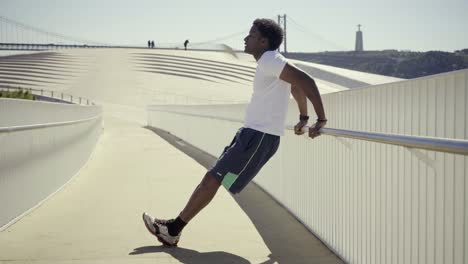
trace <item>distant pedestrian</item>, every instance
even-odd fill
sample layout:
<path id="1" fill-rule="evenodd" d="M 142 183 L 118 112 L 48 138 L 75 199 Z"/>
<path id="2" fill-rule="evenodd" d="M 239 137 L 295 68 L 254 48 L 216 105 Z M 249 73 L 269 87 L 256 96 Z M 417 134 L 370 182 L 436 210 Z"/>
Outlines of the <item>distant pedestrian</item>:
<path id="1" fill-rule="evenodd" d="M 151 42 L 152 41 L 148 40 L 148 48 L 151 48 Z"/>
<path id="2" fill-rule="evenodd" d="M 244 125 L 238 131 L 230 145 L 226 147 L 220 157 L 214 165 L 207 173 L 195 189 L 185 207 L 175 219 L 165 220 L 153 217 L 146 213 L 143 214 L 144 223 L 150 233 L 155 236 L 164 244 L 170 246 L 177 246 L 182 230 L 212 199 L 222 184 L 232 195 L 241 192 L 247 184 L 251 181 L 264 165 L 275 153 L 279 146 L 280 138 L 283 134 L 287 113 L 289 100 L 291 92 L 296 101 L 300 112 L 299 121 L 294 128 L 297 135 L 304 134 L 302 130 L 308 121 L 307 100 L 311 101 L 318 119 L 309 129 L 308 133 L 309 137 L 314 138 L 320 135 L 320 129 L 326 125 L 327 121 L 320 94 L 315 82 L 310 76 L 286 60 L 277 50 L 283 39 L 283 31 L 277 23 L 270 19 L 257 19 L 253 23 L 249 33 L 244 39 L 245 46 L 244 52 L 252 55 L 257 62 L 257 66 L 253 84 L 253 92 L 251 100 L 246 110 Z M 180 200 L 180 194 L 175 193 L 166 200 L 152 200 L 162 208 L 167 208 L 171 201 Z M 209 227 L 207 232 L 199 234 L 200 239 L 205 239 L 208 233 L 224 228 L 224 223 L 218 223 Z M 162 185 L 154 190 L 166 188 Z M 174 176 L 179 176 L 176 171 Z"/>
<path id="3" fill-rule="evenodd" d="M 151 48 L 154 48 L 155 46 L 154 41 L 155 40 L 151 41 Z"/>
<path id="4" fill-rule="evenodd" d="M 189 43 L 189 42 L 188 38 L 186 41 L 185 39 L 184 46 L 185 50 L 187 50 L 187 47 Z"/>

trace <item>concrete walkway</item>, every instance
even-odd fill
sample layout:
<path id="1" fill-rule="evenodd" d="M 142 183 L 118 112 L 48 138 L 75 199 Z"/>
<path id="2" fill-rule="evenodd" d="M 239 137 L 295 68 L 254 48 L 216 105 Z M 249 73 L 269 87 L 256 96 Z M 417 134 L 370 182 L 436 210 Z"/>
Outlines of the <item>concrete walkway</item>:
<path id="1" fill-rule="evenodd" d="M 214 159 L 169 136 L 165 140 L 152 131 L 134 123 L 112 116 L 106 116 L 104 120 L 104 130 L 96 149 L 86 166 L 59 192 L 34 211 L 4 231 L 0 233 L 0 263 L 209 263 L 341 263 L 339 259 L 317 240 L 298 222 L 253 184 L 235 198 L 222 188 L 211 204 L 194 219 L 184 231 L 178 248 L 162 247 L 159 242 L 146 231 L 141 219 L 142 212 L 147 211 L 159 217 L 173 217 L 177 215 L 206 171 L 202 164 L 206 166 Z M 200 164 L 167 142 L 168 140 L 202 163 Z"/>

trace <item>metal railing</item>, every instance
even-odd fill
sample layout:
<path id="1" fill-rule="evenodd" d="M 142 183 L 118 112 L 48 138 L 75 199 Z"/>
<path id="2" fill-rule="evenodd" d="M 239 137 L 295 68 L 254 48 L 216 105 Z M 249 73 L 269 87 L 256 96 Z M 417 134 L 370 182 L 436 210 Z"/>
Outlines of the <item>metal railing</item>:
<path id="1" fill-rule="evenodd" d="M 96 45 L 76 44 L 55 44 L 51 43 L 51 44 L 29 43 L 0 43 L 0 50 L 40 50 L 61 49 L 82 48 L 109 48 L 113 46 Z"/>
<path id="2" fill-rule="evenodd" d="M 73 95 L 55 91 L 40 89 L 27 88 L 19 86 L 0 85 L 0 91 L 8 91 L 6 92 L 15 91 L 27 91 L 32 94 L 38 96 L 42 96 L 46 98 L 51 98 L 50 102 L 51 101 L 57 102 L 70 103 L 84 105 L 96 105 L 87 98 L 74 96 Z M 49 101 L 43 98 L 39 98 L 43 101 Z"/>
<path id="3" fill-rule="evenodd" d="M 20 126 L 4 127 L 0 127 L 0 133 L 11 132 L 19 131 L 36 129 L 52 127 L 61 126 L 71 125 L 75 124 L 82 123 L 94 120 L 101 118 L 101 115 L 100 115 L 89 118 L 71 121 L 58 122 L 50 123 L 39 124 L 27 125 Z"/>
<path id="4" fill-rule="evenodd" d="M 370 132 L 327 128 L 323 128 L 319 131 L 325 135 L 348 138 L 350 138 L 387 144 L 401 146 L 411 148 L 415 148 L 450 153 L 457 154 L 468 155 L 468 140 L 464 140 L 441 138 L 414 136 L 410 136 L 394 134 L 389 134 Z M 307 133 L 309 127 L 304 127 L 303 131 Z M 294 130 L 291 126 L 289 129 Z"/>
<path id="5" fill-rule="evenodd" d="M 375 142 L 392 145 L 436 151 L 457 154 L 468 155 L 468 140 L 464 140 L 443 138 L 439 138 L 416 136 L 411 136 L 361 131 L 357 131 L 331 128 L 323 128 L 319 131 L 324 135 L 356 139 Z M 148 107 L 148 110 L 153 110 L 191 116 L 207 118 L 234 122 L 243 123 L 243 120 L 234 118 L 228 118 L 205 115 L 194 114 L 176 111 L 158 110 Z M 305 137 L 310 126 L 305 126 L 303 129 Z M 294 126 L 287 126 L 286 129 L 294 131 Z"/>

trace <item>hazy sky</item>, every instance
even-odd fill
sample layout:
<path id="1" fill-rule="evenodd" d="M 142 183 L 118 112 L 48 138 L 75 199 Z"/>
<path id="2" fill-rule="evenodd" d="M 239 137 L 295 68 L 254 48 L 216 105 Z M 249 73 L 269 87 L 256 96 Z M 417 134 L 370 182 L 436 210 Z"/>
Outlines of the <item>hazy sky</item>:
<path id="1" fill-rule="evenodd" d="M 188 1 L 168 0 L 136 0 L 130 1 L 116 0 L 0 0 L 0 15 L 30 25 L 54 32 L 79 38 L 114 44 L 144 45 L 148 39 L 154 39 L 155 43 L 181 43 L 188 38 L 192 42 L 202 42 L 240 33 L 222 42 L 240 50 L 243 46 L 243 38 L 256 17 L 277 18 L 277 14 L 286 14 L 288 18 L 287 31 L 288 51 L 295 52 L 303 51 L 348 50 L 354 49 L 356 25 L 361 23 L 364 37 L 364 49 L 369 50 L 393 49 L 422 51 L 433 50 L 453 51 L 459 49 L 468 48 L 468 0 L 462 0 L 335 0 L 288 0 L 278 1 L 248 0 L 225 1 L 205 0 Z M 6 31 L 4 24 L 0 29 Z"/>

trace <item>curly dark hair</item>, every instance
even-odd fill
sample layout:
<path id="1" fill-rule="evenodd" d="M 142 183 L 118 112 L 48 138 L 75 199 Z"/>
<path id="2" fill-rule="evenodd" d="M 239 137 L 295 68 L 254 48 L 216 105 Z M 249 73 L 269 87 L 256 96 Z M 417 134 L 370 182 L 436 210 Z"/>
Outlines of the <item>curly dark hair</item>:
<path id="1" fill-rule="evenodd" d="M 262 18 L 263 19 L 256 19 L 253 23 L 253 24 L 263 37 L 267 38 L 269 43 L 269 49 L 267 50 L 276 50 L 281 44 L 283 40 L 283 32 L 282 28 L 274 21 L 275 20 Z"/>

